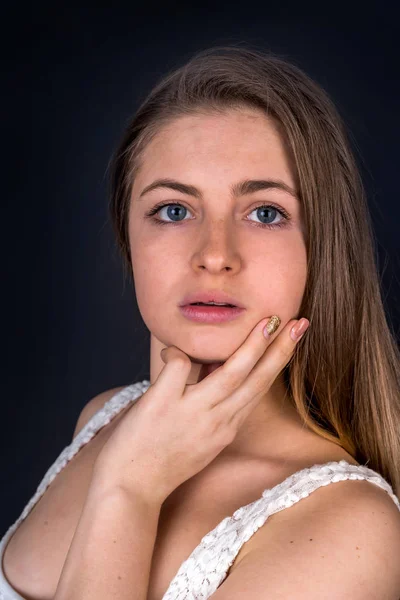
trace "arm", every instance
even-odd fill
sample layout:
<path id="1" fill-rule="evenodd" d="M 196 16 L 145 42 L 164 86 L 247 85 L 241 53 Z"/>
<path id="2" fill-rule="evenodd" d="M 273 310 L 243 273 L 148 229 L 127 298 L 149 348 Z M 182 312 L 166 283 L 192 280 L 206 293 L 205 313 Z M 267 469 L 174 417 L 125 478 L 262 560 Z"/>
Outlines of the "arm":
<path id="1" fill-rule="evenodd" d="M 94 477 L 60 577 L 54 600 L 109 600 L 114 597 L 120 600 L 146 600 L 151 564 L 158 523 L 160 507 L 158 503 L 151 504 L 139 494 L 135 495 L 125 489 L 114 487 L 106 490 Z"/>

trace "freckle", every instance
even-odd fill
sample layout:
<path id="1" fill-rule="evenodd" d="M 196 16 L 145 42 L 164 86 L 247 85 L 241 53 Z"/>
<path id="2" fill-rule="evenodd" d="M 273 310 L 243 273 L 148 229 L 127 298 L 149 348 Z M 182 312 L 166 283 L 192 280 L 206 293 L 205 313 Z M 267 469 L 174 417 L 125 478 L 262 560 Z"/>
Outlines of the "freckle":
<path id="1" fill-rule="evenodd" d="M 116 540 L 113 540 L 113 543 L 116 543 Z"/>
<path id="2" fill-rule="evenodd" d="M 118 579 L 121 580 L 122 579 L 121 576 L 118 576 Z"/>
<path id="3" fill-rule="evenodd" d="M 290 541 L 290 543 L 293 543 L 293 541 Z"/>
<path id="4" fill-rule="evenodd" d="M 360 555 L 356 556 L 359 558 L 360 558 Z"/>
<path id="5" fill-rule="evenodd" d="M 312 539 L 311 537 L 309 541 L 313 541 L 313 537 Z"/>
<path id="6" fill-rule="evenodd" d="M 324 555 L 322 555 L 322 558 L 324 558 Z"/>
<path id="7" fill-rule="evenodd" d="M 44 525 L 48 525 L 48 521 L 46 521 L 48 520 L 44 521 Z"/>
<path id="8" fill-rule="evenodd" d="M 357 550 L 360 549 L 357 545 L 356 548 Z"/>

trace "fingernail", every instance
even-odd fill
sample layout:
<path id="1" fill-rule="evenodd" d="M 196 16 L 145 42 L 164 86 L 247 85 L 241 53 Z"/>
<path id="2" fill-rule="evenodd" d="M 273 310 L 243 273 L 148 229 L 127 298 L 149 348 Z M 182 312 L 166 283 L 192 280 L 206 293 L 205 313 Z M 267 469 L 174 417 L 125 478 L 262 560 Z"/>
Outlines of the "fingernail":
<path id="1" fill-rule="evenodd" d="M 263 330 L 263 332 L 264 336 L 268 339 L 278 328 L 281 322 L 280 318 L 276 315 L 273 315 L 267 323 Z"/>
<path id="2" fill-rule="evenodd" d="M 291 330 L 290 335 L 293 341 L 298 341 L 303 336 L 310 324 L 308 320 L 303 318 L 297 323 L 293 326 Z"/>

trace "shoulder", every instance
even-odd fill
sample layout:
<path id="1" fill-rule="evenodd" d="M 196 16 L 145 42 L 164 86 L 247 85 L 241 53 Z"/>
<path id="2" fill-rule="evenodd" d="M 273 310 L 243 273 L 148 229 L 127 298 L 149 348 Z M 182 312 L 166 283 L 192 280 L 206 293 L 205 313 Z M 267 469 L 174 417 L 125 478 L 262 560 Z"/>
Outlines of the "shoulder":
<path id="1" fill-rule="evenodd" d="M 92 417 L 95 413 L 99 411 L 109 399 L 127 386 L 121 386 L 119 387 L 112 388 L 102 392 L 94 397 L 86 403 L 81 412 L 77 421 L 73 435 L 73 440 L 76 436 Z"/>
<path id="2" fill-rule="evenodd" d="M 400 598 L 400 572 L 398 566 L 398 558 L 400 554 L 400 511 L 387 493 L 376 485 L 365 480 L 345 480 L 319 488 L 292 506 L 271 516 L 259 531 L 263 530 L 258 543 L 243 558 L 215 595 L 215 600 L 238 599 L 246 593 L 255 600 L 294 597 L 300 600 L 317 598 L 363 600 L 380 598 L 395 599 Z"/>

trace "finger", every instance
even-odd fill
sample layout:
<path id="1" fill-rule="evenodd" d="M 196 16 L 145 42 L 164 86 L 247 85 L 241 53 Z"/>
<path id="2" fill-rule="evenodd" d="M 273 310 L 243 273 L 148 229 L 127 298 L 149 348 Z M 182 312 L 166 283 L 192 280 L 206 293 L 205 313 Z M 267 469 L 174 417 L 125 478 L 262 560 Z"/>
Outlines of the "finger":
<path id="1" fill-rule="evenodd" d="M 168 394 L 172 395 L 177 394 L 181 397 L 185 390 L 186 383 L 190 373 L 192 365 L 190 358 L 183 352 L 174 346 L 170 346 L 161 350 L 163 360 L 165 364 L 158 376 L 153 387 L 157 390 L 157 386 L 165 395 L 165 390 L 168 390 Z"/>
<path id="2" fill-rule="evenodd" d="M 268 350 L 252 371 L 245 382 L 228 398 L 218 406 L 223 418 L 223 410 L 230 424 L 239 428 L 261 399 L 268 391 L 277 377 L 292 358 L 298 339 L 294 340 L 291 336 L 293 323 L 289 322 L 282 331 L 279 337 L 274 340 L 269 347 Z M 308 320 L 304 319 L 305 322 L 309 324 Z"/>
<path id="3" fill-rule="evenodd" d="M 256 364 L 263 355 L 274 337 L 275 332 L 267 339 L 263 333 L 264 326 L 270 321 L 271 317 L 261 320 L 249 334 L 242 344 L 228 359 L 222 366 L 199 382 L 194 386 L 190 386 L 190 394 L 194 393 L 198 394 L 207 401 L 208 408 L 212 408 L 228 397 L 244 382 Z M 279 317 L 274 316 L 276 324 L 280 323 Z M 290 323 L 294 324 L 295 320 Z"/>

